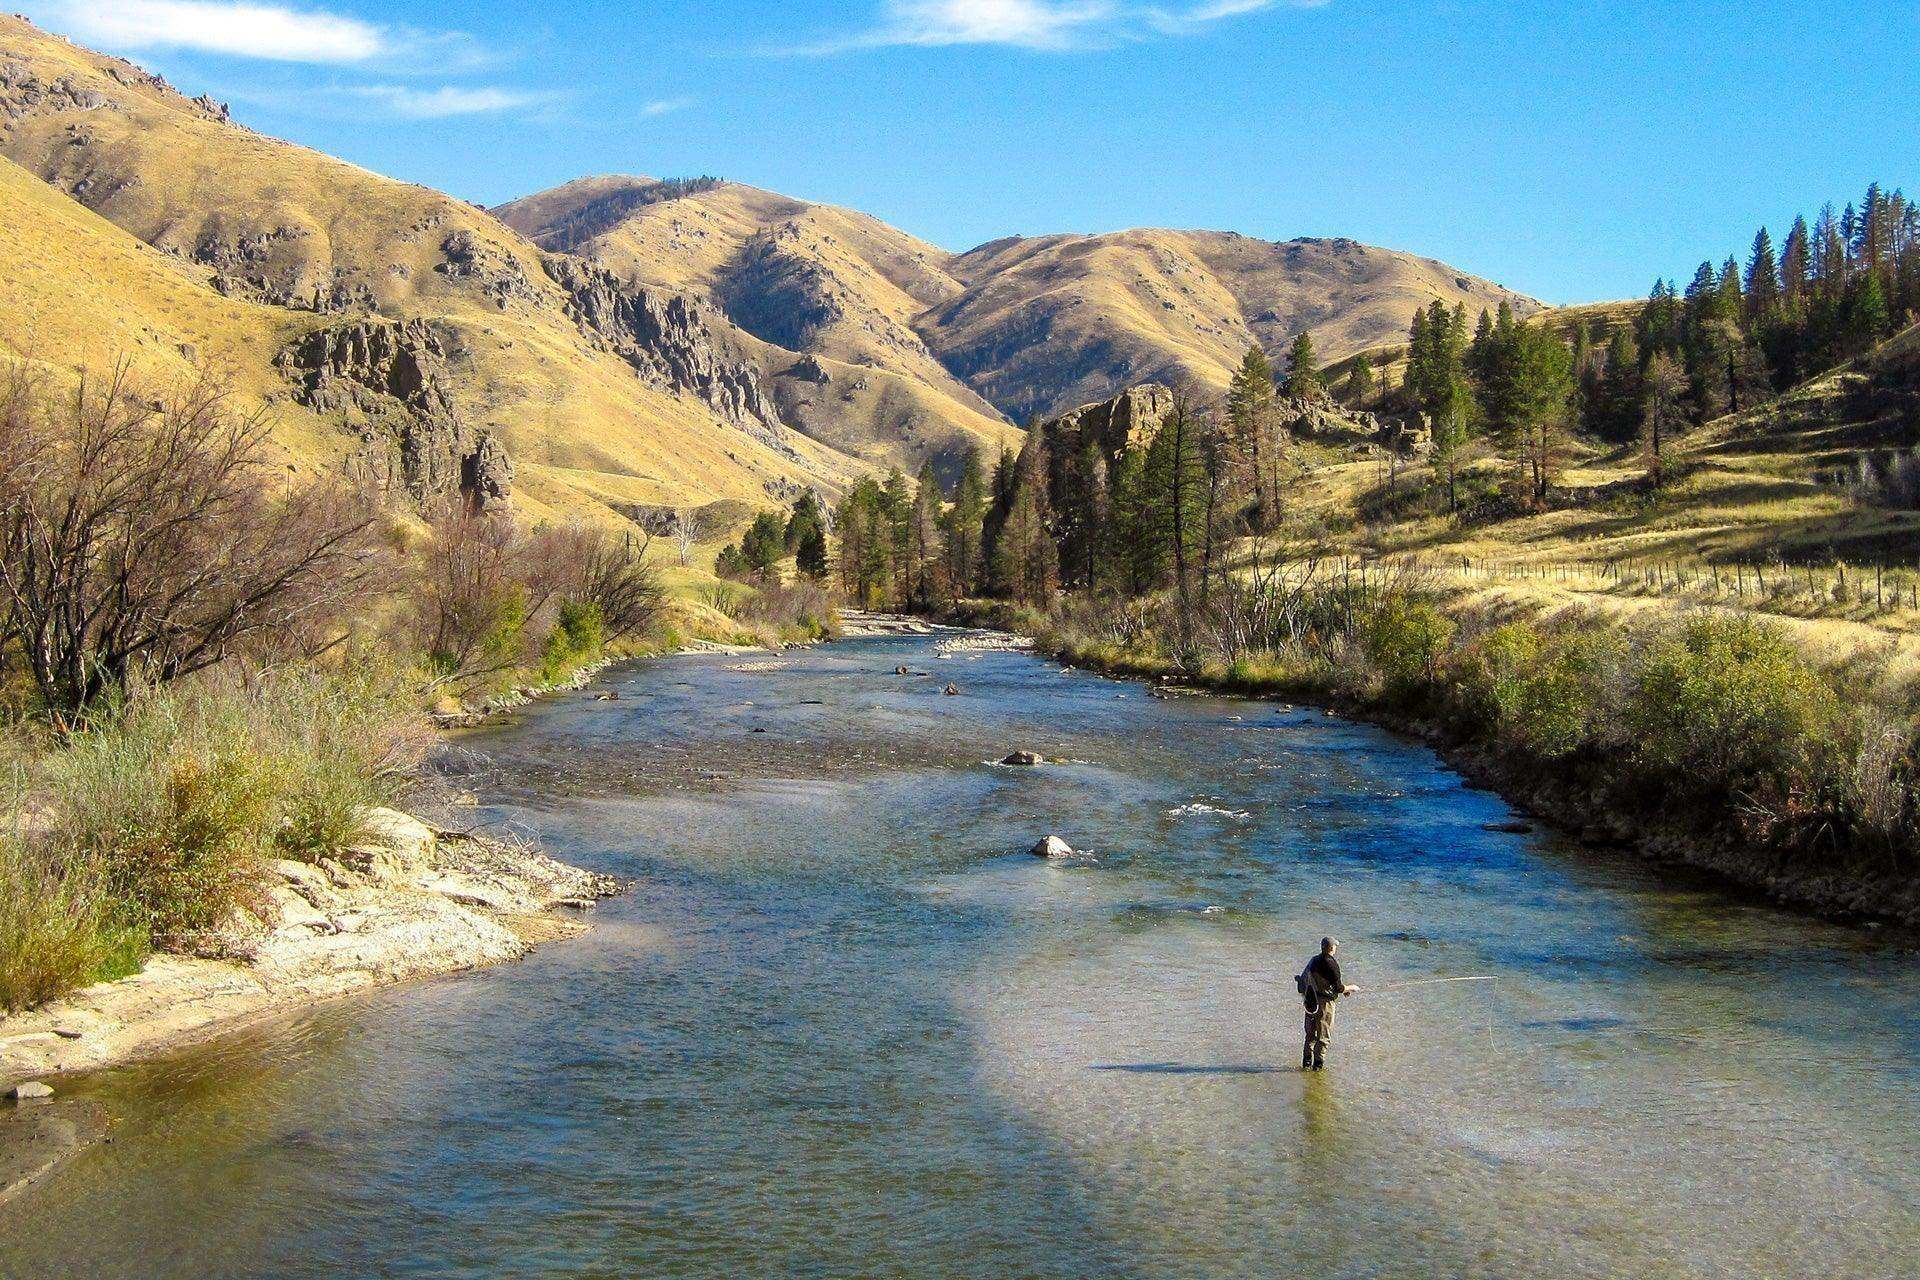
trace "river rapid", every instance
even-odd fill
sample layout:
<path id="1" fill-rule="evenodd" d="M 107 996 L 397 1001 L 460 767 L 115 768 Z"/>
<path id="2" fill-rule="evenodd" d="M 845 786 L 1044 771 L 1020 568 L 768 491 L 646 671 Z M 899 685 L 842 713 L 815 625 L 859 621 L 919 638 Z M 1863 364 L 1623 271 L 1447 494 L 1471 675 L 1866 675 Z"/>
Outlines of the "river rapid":
<path id="1" fill-rule="evenodd" d="M 595 931 L 518 964 L 342 1001 L 163 1060 L 75 1082 L 114 1133 L 0 1215 L 0 1275 L 8 1277 L 1541 1277 L 1911 1277 L 1920 1253 L 1920 960 L 1912 935 L 1807 920 L 1686 873 L 1483 825 L 1515 816 L 1418 745 L 1314 711 L 1212 697 L 1168 698 L 949 635 L 859 640 L 781 655 L 707 656 L 639 662 L 455 745 L 444 764 L 482 802 L 463 819 L 517 825 L 568 861 L 634 878 L 633 892 L 598 909 Z M 1298 1071 L 1302 1018 L 1291 978 L 1328 932 L 1361 995 L 1343 1002 L 1327 1071 Z M 1049 832 L 1084 852 L 1051 864 L 1023 852 Z M 1018 747 L 1061 761 L 1036 770 L 990 764 Z M 1498 981 L 1377 990 L 1397 983 L 1468 974 Z"/>

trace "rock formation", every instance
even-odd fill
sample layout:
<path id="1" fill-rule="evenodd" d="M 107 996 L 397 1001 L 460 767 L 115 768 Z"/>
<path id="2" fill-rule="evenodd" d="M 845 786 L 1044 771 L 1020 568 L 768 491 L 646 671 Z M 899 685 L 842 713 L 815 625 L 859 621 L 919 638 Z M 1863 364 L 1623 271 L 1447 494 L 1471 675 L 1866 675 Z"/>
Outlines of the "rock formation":
<path id="1" fill-rule="evenodd" d="M 752 366 L 722 348 L 701 307 L 690 298 L 627 284 L 604 268 L 585 260 L 550 254 L 543 259 L 549 276 L 567 292 L 569 313 L 585 331 L 606 344 L 646 378 L 665 388 L 697 396 L 723 417 L 767 443 L 792 454 L 792 446 L 782 437 L 783 425 Z"/>
<path id="2" fill-rule="evenodd" d="M 1425 414 L 1391 415 L 1343 407 L 1325 392 L 1304 396 L 1283 396 L 1275 403 L 1279 427 L 1293 437 L 1331 444 L 1359 444 L 1394 450 L 1408 456 L 1422 456 L 1431 448 L 1432 424 Z"/>
<path id="3" fill-rule="evenodd" d="M 1110 461 L 1128 445 L 1148 442 L 1173 410 L 1174 393 L 1163 385 L 1148 383 L 1126 390 L 1111 400 L 1082 406 L 1040 425 L 1046 435 L 1050 452 L 1056 457 L 1076 457 L 1089 443 L 1097 445 Z"/>
<path id="4" fill-rule="evenodd" d="M 443 384 L 441 371 L 449 353 L 437 329 L 423 320 L 398 323 L 371 318 L 311 331 L 286 348 L 277 360 L 299 404 L 338 419 L 364 442 L 355 466 L 382 492 L 403 492 L 415 502 L 426 502 L 457 492 L 480 510 L 501 505 L 510 500 L 513 470 L 504 448 L 486 428 L 472 429 L 456 412 Z"/>

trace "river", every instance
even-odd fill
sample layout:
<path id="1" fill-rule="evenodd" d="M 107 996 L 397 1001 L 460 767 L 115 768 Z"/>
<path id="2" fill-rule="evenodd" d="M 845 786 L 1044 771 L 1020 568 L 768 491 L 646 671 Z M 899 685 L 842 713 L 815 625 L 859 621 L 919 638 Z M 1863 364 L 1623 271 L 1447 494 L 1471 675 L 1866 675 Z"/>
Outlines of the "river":
<path id="1" fill-rule="evenodd" d="M 703 656 L 625 664 L 602 678 L 618 702 L 573 694 L 462 740 L 447 764 L 481 799 L 477 818 L 524 828 L 565 859 L 634 878 L 633 892 L 598 909 L 595 931 L 518 964 L 351 999 L 76 1085 L 112 1117 L 114 1135 L 0 1215 L 0 1274 L 9 1277 L 1321 1277 L 1911 1277 L 1920 1245 L 1920 964 L 1912 936 L 1820 922 L 1775 909 L 1696 877 L 1536 836 L 1483 830 L 1513 814 L 1418 745 L 1313 711 L 1216 698 L 1163 698 L 1014 652 L 965 649 L 948 637 L 859 640 L 776 656 Z M 1300 1012 L 1291 979 L 1326 932 L 1340 936 L 1348 980 L 1375 991 L 1344 1002 L 1328 1071 L 1299 1073 Z M 1052 831 L 1084 852 L 1051 864 L 1023 852 Z M 1017 747 L 1062 761 L 1037 770 L 989 764 Z M 1467 974 L 1498 981 L 1377 990 L 1397 983 Z"/>

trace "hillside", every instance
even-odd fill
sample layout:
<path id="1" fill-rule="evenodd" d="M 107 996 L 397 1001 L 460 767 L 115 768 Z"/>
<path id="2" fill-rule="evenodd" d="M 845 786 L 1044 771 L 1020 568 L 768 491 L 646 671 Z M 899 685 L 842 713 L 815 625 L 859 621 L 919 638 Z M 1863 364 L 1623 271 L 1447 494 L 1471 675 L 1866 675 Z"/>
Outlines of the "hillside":
<path id="1" fill-rule="evenodd" d="M 256 347 L 263 318 L 282 341 L 298 329 L 302 339 L 270 353 L 280 385 L 269 387 L 255 351 L 253 389 L 262 396 L 301 402 L 365 448 L 370 469 L 422 496 L 447 487 L 480 452 L 502 446 L 512 460 L 516 495 L 532 508 L 608 518 L 728 500 L 762 503 L 786 499 L 802 485 L 834 489 L 862 465 L 786 428 L 727 326 L 684 297 L 627 288 L 583 262 L 545 253 L 475 207 L 237 127 L 218 103 L 190 99 L 131 64 L 90 53 L 14 18 L 0 16 L 0 154 L 179 263 L 204 315 L 206 351 Z M 117 289 L 117 279 L 89 276 L 84 262 L 58 249 L 42 258 L 42 296 Z M 25 311 L 0 315 L 0 341 L 17 350 L 34 345 Z M 7 202 L 3 221 L 16 228 L 40 202 Z"/>
<path id="2" fill-rule="evenodd" d="M 1323 361 L 1374 345 L 1404 331 L 1414 312 L 1437 299 L 1477 309 L 1508 301 L 1523 315 L 1539 309 L 1536 302 L 1428 259 L 1340 240 L 1262 241 L 1231 233 L 1143 230 L 1096 236 L 1060 236 L 995 242 L 958 257 L 952 269 L 968 286 L 966 293 L 936 310 L 923 325 L 946 364 L 1015 417 L 1050 416 L 1146 380 L 1220 391 L 1254 341 L 1278 362 L 1296 333 L 1310 330 Z"/>
<path id="3" fill-rule="evenodd" d="M 1388 339 L 1432 298 L 1533 310 L 1536 304 L 1434 262 L 1337 239 L 1272 244 L 1226 233 L 1154 231 L 1002 241 L 955 256 L 860 213 L 715 180 L 585 179 L 489 212 L 238 126 L 221 103 L 186 95 L 130 63 L 89 52 L 15 18 L 0 18 L 0 155 L 46 183 L 52 198 L 8 202 L 15 237 L 52 246 L 35 257 L 36 298 L 115 294 L 117 275 L 88 269 L 43 222 L 88 212 L 157 251 L 182 295 L 169 307 L 201 313 L 192 338 L 149 337 L 146 347 L 193 348 L 287 418 L 287 447 L 297 455 L 343 455 L 385 487 L 425 500 L 480 475 L 533 510 L 652 522 L 666 509 L 785 502 L 805 486 L 833 493 L 861 472 L 932 461 L 950 474 L 965 453 L 1018 443 L 1017 422 L 1104 398 L 1145 379 L 1218 391 L 1251 342 L 1277 352 L 1306 327 L 1330 357 Z M 103 360 L 149 302 L 146 284 L 130 284 L 125 316 L 88 330 L 89 361 Z M 35 346 L 28 308 L 0 316 L 0 341 L 19 351 Z"/>
<path id="4" fill-rule="evenodd" d="M 1017 439 L 998 411 L 943 367 L 912 326 L 925 309 L 960 292 L 961 286 L 944 272 L 945 253 L 864 215 L 727 182 L 681 195 L 675 185 L 633 176 L 583 179 L 494 210 L 499 219 L 547 248 L 582 254 L 641 286 L 693 293 L 707 300 L 739 328 L 783 416 L 803 432 L 873 464 L 913 466 L 926 455 L 952 465 L 966 448 L 994 452 Z"/>
<path id="5" fill-rule="evenodd" d="M 1342 356 L 1403 333 L 1415 309 L 1439 298 L 1478 309 L 1508 301 L 1526 315 L 1539 304 L 1436 262 L 1343 240 L 1299 240 L 1278 245 L 1230 233 L 1151 230 L 997 241 L 954 256 L 863 214 L 726 182 L 665 183 L 645 177 L 588 178 L 503 206 L 495 214 L 542 245 L 582 253 L 638 283 L 700 292 L 743 329 L 786 350 L 896 375 L 917 406 L 964 430 L 980 412 L 1022 422 L 1106 398 L 1148 379 L 1219 391 L 1250 345 L 1257 342 L 1277 357 L 1301 329 L 1312 329 L 1323 355 Z"/>

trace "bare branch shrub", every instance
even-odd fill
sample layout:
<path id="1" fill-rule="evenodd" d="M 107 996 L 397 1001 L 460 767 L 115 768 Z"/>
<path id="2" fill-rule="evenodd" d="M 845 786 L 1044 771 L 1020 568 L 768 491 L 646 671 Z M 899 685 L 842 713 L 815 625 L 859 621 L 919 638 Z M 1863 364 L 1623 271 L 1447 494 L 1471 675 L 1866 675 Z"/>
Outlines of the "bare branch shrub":
<path id="1" fill-rule="evenodd" d="M 335 485 L 276 491 L 268 479 L 262 418 L 234 414 L 222 384 L 207 377 L 158 402 L 141 396 L 124 363 L 102 380 L 84 380 L 73 395 L 62 397 L 22 365 L 0 377 L 0 627 L 20 651 L 43 699 L 57 714 L 79 711 L 132 682 L 160 684 L 215 666 L 253 636 L 340 616 L 366 593 L 379 570 L 372 508 Z"/>

